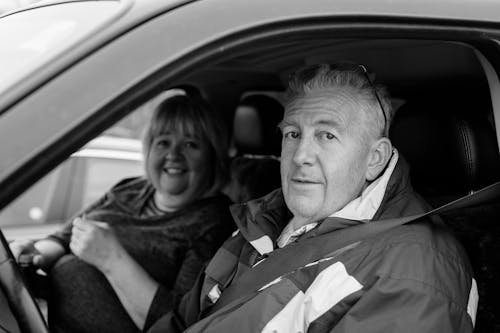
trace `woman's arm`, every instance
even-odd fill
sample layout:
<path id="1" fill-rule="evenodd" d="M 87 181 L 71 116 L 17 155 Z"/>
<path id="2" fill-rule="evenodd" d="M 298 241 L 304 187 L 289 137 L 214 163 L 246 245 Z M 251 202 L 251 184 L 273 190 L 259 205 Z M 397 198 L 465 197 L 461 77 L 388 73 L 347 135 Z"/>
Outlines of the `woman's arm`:
<path id="1" fill-rule="evenodd" d="M 74 254 L 84 261 L 98 268 L 106 277 L 115 291 L 125 309 L 128 313 L 136 325 L 142 330 L 152 301 L 158 288 L 158 284 L 126 251 L 119 242 L 110 228 L 106 223 L 96 221 L 82 220 L 77 218 L 73 223 L 72 237 L 70 244 L 70 248 Z"/>
<path id="2" fill-rule="evenodd" d="M 146 321 L 152 301 L 158 289 L 159 285 L 125 250 L 121 258 L 105 271 L 102 272 L 106 277 L 115 291 L 123 306 L 136 325 L 142 330 Z"/>

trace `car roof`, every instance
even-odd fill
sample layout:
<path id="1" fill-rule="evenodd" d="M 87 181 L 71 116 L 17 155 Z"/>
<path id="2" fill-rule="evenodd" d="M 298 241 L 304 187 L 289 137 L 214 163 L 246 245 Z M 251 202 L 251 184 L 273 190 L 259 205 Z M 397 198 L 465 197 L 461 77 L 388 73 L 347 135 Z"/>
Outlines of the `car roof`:
<path id="1" fill-rule="evenodd" d="M 341 19 L 357 17 L 369 18 L 375 22 L 394 22 L 415 19 L 428 20 L 432 26 L 432 19 L 446 20 L 464 25 L 488 27 L 490 25 L 500 21 L 500 2 L 493 0 L 401 0 L 397 1 L 387 0 L 367 0 L 361 1 L 339 0 L 317 0 L 313 1 L 295 0 L 278 1 L 254 0 L 250 2 L 243 0 L 197 0 L 150 0 L 146 1 L 128 0 L 100 0 L 99 2 L 117 3 L 116 13 L 103 25 L 98 30 L 90 29 L 85 38 L 81 38 L 76 45 L 70 43 L 53 55 L 50 63 L 41 63 L 38 69 L 4 91 L 0 91 L 0 111 L 14 102 L 23 92 L 58 73 L 88 54 L 144 23 L 170 11 L 175 13 L 177 8 L 185 6 L 196 8 L 200 15 L 206 15 L 206 19 L 219 17 L 225 20 L 236 20 L 228 16 L 227 13 L 239 13 L 242 22 L 241 26 L 234 25 L 234 30 L 252 28 L 246 22 L 251 22 L 254 27 L 293 20 L 314 19 L 327 19 L 330 23 L 335 16 Z M 94 5 L 97 1 L 83 0 L 45 0 L 15 12 L 4 15 L 6 17 L 43 7 L 59 6 L 74 3 Z"/>
<path id="2" fill-rule="evenodd" d="M 496 0 L 402 0 L 395 1 L 391 0 L 359 0 L 355 1 L 347 0 L 318 0 L 314 1 L 298 0 L 267 1 L 263 0 L 257 0 L 250 2 L 243 0 L 224 1 L 229 5 L 250 8 L 265 8 L 270 11 L 280 10 L 284 17 L 293 13 L 299 13 L 303 14 L 316 12 L 321 15 L 327 13 L 340 16 L 348 15 L 387 16 L 399 16 L 431 18 L 463 19 L 483 21 L 498 22 L 500 18 L 497 11 L 500 5 Z M 126 18 L 132 22 L 156 15 L 175 6 L 179 6 L 189 3 L 204 1 L 209 3 L 214 0 L 98 0 L 120 2 L 130 7 L 130 13 L 134 13 Z M 95 0 L 44 0 L 27 7 L 30 8 L 75 2 L 95 2 Z M 252 11 L 248 11 L 248 15 L 252 15 Z M 218 3 L 221 1 L 213 1 Z"/>
<path id="3" fill-rule="evenodd" d="M 210 15 L 215 19 L 213 8 L 221 8 L 216 11 L 221 17 L 232 12 L 244 12 L 245 17 L 241 17 L 242 21 L 252 22 L 256 25 L 274 24 L 291 20 L 309 18 L 319 19 L 323 18 L 346 17 L 366 17 L 381 21 L 385 20 L 434 19 L 469 22 L 473 24 L 487 24 L 500 22 L 500 2 L 493 0 L 400 0 L 396 1 L 388 0 L 365 0 L 361 1 L 339 0 L 317 0 L 313 1 L 297 0 L 276 1 L 254 0 L 250 2 L 243 0 L 150 0 L 146 1 L 130 0 L 100 0 L 99 2 L 117 3 L 116 13 L 106 23 L 97 30 L 89 30 L 86 36 L 76 45 L 70 43 L 52 56 L 54 60 L 50 65 L 51 69 L 42 68 L 45 64 L 40 64 L 40 72 L 51 70 L 54 73 L 66 67 L 83 55 L 87 54 L 139 25 L 160 15 L 184 6 L 194 6 L 200 9 L 200 14 L 208 13 L 207 7 L 211 11 Z M 61 6 L 74 3 L 88 3 L 90 7 L 97 2 L 94 0 L 46 0 L 7 14 L 0 18 L 9 16 L 43 7 Z M 0 91 L 0 96 L 5 95 L 7 102 L 3 106 L 0 98 L 0 109 L 11 101 L 9 91 L 5 92 Z M 20 89 L 24 89 L 24 82 Z M 27 81 L 32 80 L 26 76 Z M 16 95 L 15 90 L 12 95 Z"/>

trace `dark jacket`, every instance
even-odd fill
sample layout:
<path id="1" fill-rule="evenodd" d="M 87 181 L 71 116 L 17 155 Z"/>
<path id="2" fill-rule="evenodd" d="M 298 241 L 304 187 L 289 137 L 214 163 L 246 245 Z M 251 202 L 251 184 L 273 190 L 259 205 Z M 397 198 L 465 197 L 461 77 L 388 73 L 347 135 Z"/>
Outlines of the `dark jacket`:
<path id="1" fill-rule="evenodd" d="M 229 239 L 217 253 L 194 288 L 185 296 L 177 310 L 164 317 L 153 326 L 152 332 L 180 332 L 188 328 L 187 332 L 413 332 L 472 332 L 476 306 L 475 289 L 471 268 L 462 247 L 439 221 L 423 221 L 397 227 L 354 244 L 287 274 L 260 289 L 258 293 L 237 306 L 230 304 L 207 316 L 213 303 L 217 301 L 217 289 L 222 291 L 246 272 L 260 259 L 259 250 L 249 243 L 267 234 L 276 248 L 276 240 L 290 218 L 279 190 L 265 197 L 233 208 L 232 211 L 240 232 Z M 357 221 L 329 218 L 322 221 L 319 226 L 304 235 L 293 245 L 299 252 L 301 240 L 321 235 L 334 235 L 337 231 L 355 224 L 373 223 L 377 220 L 419 214 L 430 208 L 413 190 L 409 182 L 407 165 L 400 159 L 390 179 L 382 202 L 372 221 Z"/>

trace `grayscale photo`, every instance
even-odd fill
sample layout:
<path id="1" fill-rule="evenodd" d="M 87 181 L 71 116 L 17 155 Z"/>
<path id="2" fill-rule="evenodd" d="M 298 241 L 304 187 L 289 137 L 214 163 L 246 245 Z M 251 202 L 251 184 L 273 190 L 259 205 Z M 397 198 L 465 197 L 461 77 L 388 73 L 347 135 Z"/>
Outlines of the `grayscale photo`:
<path id="1" fill-rule="evenodd" d="M 414 0 L 286 0 L 0 0 L 0 332 L 13 333 L 376 333 L 500 333 L 500 149 L 500 2 L 485 0 L 432 1 Z"/>

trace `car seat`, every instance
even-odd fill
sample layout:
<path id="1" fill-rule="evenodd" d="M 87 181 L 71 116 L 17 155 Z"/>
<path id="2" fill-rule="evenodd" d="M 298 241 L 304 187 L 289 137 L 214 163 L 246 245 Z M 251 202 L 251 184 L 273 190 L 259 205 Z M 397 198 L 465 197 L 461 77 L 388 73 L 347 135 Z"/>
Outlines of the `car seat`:
<path id="1" fill-rule="evenodd" d="M 231 180 L 225 191 L 234 202 L 245 202 L 262 196 L 281 186 L 279 157 L 281 148 L 281 134 L 277 126 L 283 116 L 283 107 L 277 100 L 266 95 L 256 94 L 244 98 L 239 104 L 235 112 L 233 124 L 233 142 L 235 153 L 231 161 Z"/>
<path id="2" fill-rule="evenodd" d="M 395 118 L 390 131 L 390 138 L 394 145 L 410 164 L 410 174 L 413 187 L 435 207 L 439 206 L 500 180 L 500 157 L 495 133 L 493 127 L 483 113 L 447 112 L 445 107 L 431 110 L 428 106 L 407 104 L 401 108 Z M 496 303 L 500 295 L 500 289 L 497 280 L 500 275 L 500 263 L 496 257 L 500 250 L 500 202 L 484 204 L 470 208 L 457 210 L 441 216 L 461 241 L 469 256 L 478 286 L 479 296 L 479 304 L 476 319 L 475 332 L 500 332 L 500 310 Z M 452 107 L 447 110 L 460 110 Z"/>
<path id="3" fill-rule="evenodd" d="M 492 183 L 500 178 L 500 160 L 494 130 L 485 117 L 446 112 L 436 112 L 425 106 L 404 105 L 397 113 L 390 131 L 390 136 L 393 143 L 408 161 L 411 167 L 412 183 L 416 190 L 420 193 L 435 206 L 445 203 Z"/>

